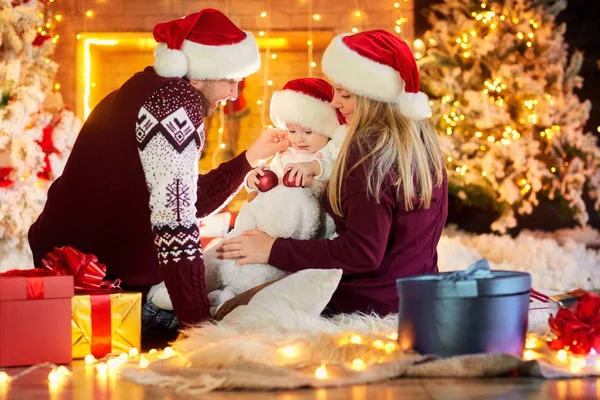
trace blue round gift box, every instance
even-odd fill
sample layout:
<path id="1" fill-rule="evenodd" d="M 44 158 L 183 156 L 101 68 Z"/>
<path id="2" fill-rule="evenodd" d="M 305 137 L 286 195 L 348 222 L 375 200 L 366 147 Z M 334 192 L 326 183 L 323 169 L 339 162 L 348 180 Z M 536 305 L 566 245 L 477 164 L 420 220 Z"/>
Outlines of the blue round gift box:
<path id="1" fill-rule="evenodd" d="M 414 350 L 421 354 L 430 354 L 444 357 L 467 354 L 486 353 L 506 353 L 522 357 L 527 331 L 528 313 L 531 285 L 531 276 L 527 273 L 511 271 L 491 270 L 491 277 L 453 280 L 456 272 L 397 279 L 397 292 L 399 296 L 399 326 L 398 339 L 400 347 L 404 350 Z"/>

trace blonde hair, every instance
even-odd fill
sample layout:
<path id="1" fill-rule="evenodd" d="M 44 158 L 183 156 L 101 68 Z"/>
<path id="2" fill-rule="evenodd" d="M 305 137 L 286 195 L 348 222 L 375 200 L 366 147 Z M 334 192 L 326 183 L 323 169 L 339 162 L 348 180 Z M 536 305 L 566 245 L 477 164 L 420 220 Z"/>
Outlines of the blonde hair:
<path id="1" fill-rule="evenodd" d="M 444 167 L 443 156 L 437 134 L 429 120 L 413 122 L 402 116 L 396 104 L 380 102 L 366 97 L 356 95 L 356 103 L 352 122 L 335 164 L 328 188 L 328 199 L 335 214 L 342 216 L 341 196 L 344 177 L 364 164 L 367 195 L 379 202 L 383 185 L 391 169 L 395 171 L 393 185 L 395 186 L 397 199 L 403 198 L 406 210 L 412 210 L 415 198 L 419 200 L 419 208 L 430 208 L 433 189 L 442 184 Z M 358 152 L 358 162 L 354 165 L 348 166 L 349 151 Z"/>

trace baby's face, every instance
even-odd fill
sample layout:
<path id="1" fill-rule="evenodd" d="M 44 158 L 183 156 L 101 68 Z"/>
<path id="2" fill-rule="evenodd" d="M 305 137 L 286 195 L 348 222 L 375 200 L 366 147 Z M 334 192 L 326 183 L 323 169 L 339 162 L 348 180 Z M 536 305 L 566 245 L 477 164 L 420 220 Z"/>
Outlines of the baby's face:
<path id="1" fill-rule="evenodd" d="M 296 124 L 286 123 L 286 129 L 289 131 L 287 136 L 291 143 L 291 147 L 297 150 L 302 150 L 314 153 L 318 151 L 326 145 L 329 139 L 327 136 L 320 134 Z"/>

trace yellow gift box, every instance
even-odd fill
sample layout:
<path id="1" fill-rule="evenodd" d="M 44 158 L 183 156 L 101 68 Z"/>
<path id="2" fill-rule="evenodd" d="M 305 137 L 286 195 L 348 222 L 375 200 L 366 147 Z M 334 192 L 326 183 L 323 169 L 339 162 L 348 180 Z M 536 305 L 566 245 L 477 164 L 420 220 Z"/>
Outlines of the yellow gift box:
<path id="1" fill-rule="evenodd" d="M 91 353 L 98 359 L 109 353 L 127 353 L 132 348 L 140 349 L 141 343 L 141 312 L 142 294 L 129 292 L 113 292 L 109 293 L 77 294 L 72 299 L 72 355 L 73 359 L 82 358 Z"/>

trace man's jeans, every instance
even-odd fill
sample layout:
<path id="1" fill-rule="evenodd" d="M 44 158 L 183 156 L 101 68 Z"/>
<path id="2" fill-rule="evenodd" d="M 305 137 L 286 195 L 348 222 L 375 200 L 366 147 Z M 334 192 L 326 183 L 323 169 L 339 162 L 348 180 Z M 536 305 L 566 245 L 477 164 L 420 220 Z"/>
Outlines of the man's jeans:
<path id="1" fill-rule="evenodd" d="M 161 347 L 167 344 L 168 342 L 176 339 L 179 333 L 179 323 L 177 318 L 172 311 L 162 310 L 150 301 L 146 301 L 142 308 L 142 346 L 145 350 L 151 347 Z"/>

